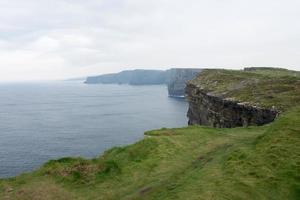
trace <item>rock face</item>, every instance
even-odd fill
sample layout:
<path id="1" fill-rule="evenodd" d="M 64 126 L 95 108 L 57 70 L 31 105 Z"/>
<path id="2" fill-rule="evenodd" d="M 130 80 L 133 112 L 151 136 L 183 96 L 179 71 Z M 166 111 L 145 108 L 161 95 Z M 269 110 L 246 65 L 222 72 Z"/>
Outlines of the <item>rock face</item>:
<path id="1" fill-rule="evenodd" d="M 169 96 L 176 97 L 184 97 L 185 95 L 185 89 L 187 81 L 188 81 L 196 77 L 202 70 L 203 69 L 189 68 L 173 68 L 167 71 L 168 74 L 167 77 L 168 92 Z"/>
<path id="2" fill-rule="evenodd" d="M 87 84 L 121 84 L 142 85 L 161 84 L 165 84 L 166 80 L 166 71 L 160 70 L 143 70 L 140 69 L 136 70 L 130 70 L 119 72 L 120 73 L 106 74 L 97 76 L 87 77 L 86 81 L 84 82 Z"/>
<path id="3" fill-rule="evenodd" d="M 227 100 L 217 96 L 206 93 L 198 87 L 194 85 L 189 83 L 186 88 L 186 92 L 188 99 L 189 105 L 189 109 L 187 115 L 189 119 L 189 125 L 196 125 L 194 124 L 213 126 L 213 127 L 228 128 L 242 126 L 257 125 L 261 125 L 272 122 L 278 114 L 276 110 L 260 108 L 236 102 L 231 100 Z"/>

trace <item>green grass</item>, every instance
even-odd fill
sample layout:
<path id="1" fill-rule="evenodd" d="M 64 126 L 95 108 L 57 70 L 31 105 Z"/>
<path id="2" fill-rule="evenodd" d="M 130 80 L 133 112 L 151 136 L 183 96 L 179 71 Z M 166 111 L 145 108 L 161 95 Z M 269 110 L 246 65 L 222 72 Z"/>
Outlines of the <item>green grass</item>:
<path id="1" fill-rule="evenodd" d="M 205 90 L 227 98 L 232 98 L 264 106 L 275 106 L 285 112 L 280 115 L 273 123 L 263 126 L 225 129 L 195 126 L 173 129 L 163 129 L 146 132 L 143 140 L 129 146 L 112 148 L 99 157 L 93 159 L 75 158 L 64 158 L 49 161 L 36 171 L 9 179 L 0 180 L 0 199 L 7 200 L 13 199 L 24 200 L 98 200 L 146 199 L 201 200 L 238 200 L 243 199 L 272 200 L 300 199 L 300 103 L 299 77 L 292 72 L 283 70 L 258 69 L 250 72 L 227 70 L 206 70 L 197 78 L 190 82 Z"/>
<path id="2" fill-rule="evenodd" d="M 20 199 L 24 200 L 47 199 L 172 199 L 253 199 L 299 199 L 300 195 L 300 106 L 282 115 L 274 123 L 264 126 L 256 127 L 225 129 L 218 129 L 198 126 L 194 126 L 176 129 L 164 129 L 146 132 L 145 139 L 132 145 L 114 148 L 106 152 L 98 158 L 88 160 L 81 158 L 65 158 L 50 161 L 33 173 L 26 174 L 10 179 L 0 181 L 0 199 Z"/>
<path id="3" fill-rule="evenodd" d="M 284 69 L 277 69 L 263 68 L 251 71 L 229 70 L 205 70 L 196 78 L 189 82 L 191 83 L 189 84 L 196 85 L 204 91 L 225 98 L 234 100 L 240 102 L 246 102 L 249 104 L 269 108 L 276 107 L 274 108 L 280 111 L 284 111 L 296 105 L 300 102 L 300 72 L 286 70 Z"/>
<path id="4" fill-rule="evenodd" d="M 245 68 L 245 71 L 249 72 L 262 74 L 264 75 L 276 77 L 289 76 L 300 77 L 300 73 L 299 71 L 295 71 L 282 68 L 278 68 L 264 67 L 253 67 L 251 68 Z"/>

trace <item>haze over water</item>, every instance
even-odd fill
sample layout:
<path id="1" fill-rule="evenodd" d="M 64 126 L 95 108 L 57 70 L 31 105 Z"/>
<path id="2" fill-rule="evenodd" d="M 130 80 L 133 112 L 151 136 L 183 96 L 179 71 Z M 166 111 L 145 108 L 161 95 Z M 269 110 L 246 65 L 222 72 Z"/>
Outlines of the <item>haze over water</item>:
<path id="1" fill-rule="evenodd" d="M 93 157 L 98 156 L 106 150 L 114 146 L 132 143 L 143 138 L 143 131 L 165 127 L 179 127 L 187 125 L 187 105 L 185 101 L 167 97 L 167 87 L 162 85 L 150 86 L 106 85 L 88 85 L 77 82 L 45 82 L 43 83 L 32 83 L 0 84 L 0 177 L 8 177 L 17 175 L 23 172 L 31 171 L 50 159 L 54 159 L 67 156 L 74 156 Z"/>

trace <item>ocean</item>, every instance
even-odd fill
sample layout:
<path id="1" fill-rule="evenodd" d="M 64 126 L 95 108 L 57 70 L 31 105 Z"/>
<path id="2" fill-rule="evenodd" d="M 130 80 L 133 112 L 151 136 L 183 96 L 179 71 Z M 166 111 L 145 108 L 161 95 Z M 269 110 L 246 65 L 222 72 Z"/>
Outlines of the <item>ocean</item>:
<path id="1" fill-rule="evenodd" d="M 157 129 L 164 127 L 180 127 L 188 125 L 186 116 L 188 104 L 185 100 L 168 97 L 166 85 L 141 86 L 121 85 L 89 85 L 74 81 L 55 81 L 51 82 L 29 83 L 0 83 L 0 178 L 10 177 L 36 169 L 48 160 L 69 156 L 90 158 L 99 156 L 106 150 L 115 146 L 121 146 L 133 143 L 143 138 L 143 134 L 146 130 Z"/>

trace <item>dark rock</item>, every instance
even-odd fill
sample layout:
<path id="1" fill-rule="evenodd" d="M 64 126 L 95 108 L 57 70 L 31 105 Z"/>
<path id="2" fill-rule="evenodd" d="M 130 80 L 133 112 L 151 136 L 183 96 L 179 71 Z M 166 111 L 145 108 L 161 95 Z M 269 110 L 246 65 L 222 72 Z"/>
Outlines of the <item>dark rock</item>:
<path id="1" fill-rule="evenodd" d="M 186 92 L 188 99 L 189 105 L 189 109 L 187 115 L 189 119 L 189 125 L 196 125 L 194 124 L 213 126 L 213 127 L 228 128 L 242 126 L 257 125 L 261 125 L 272 122 L 276 117 L 278 115 L 278 111 L 271 109 L 260 108 L 230 100 L 223 99 L 222 97 L 211 95 L 202 90 L 198 87 L 192 84 L 188 84 L 186 88 Z"/>

